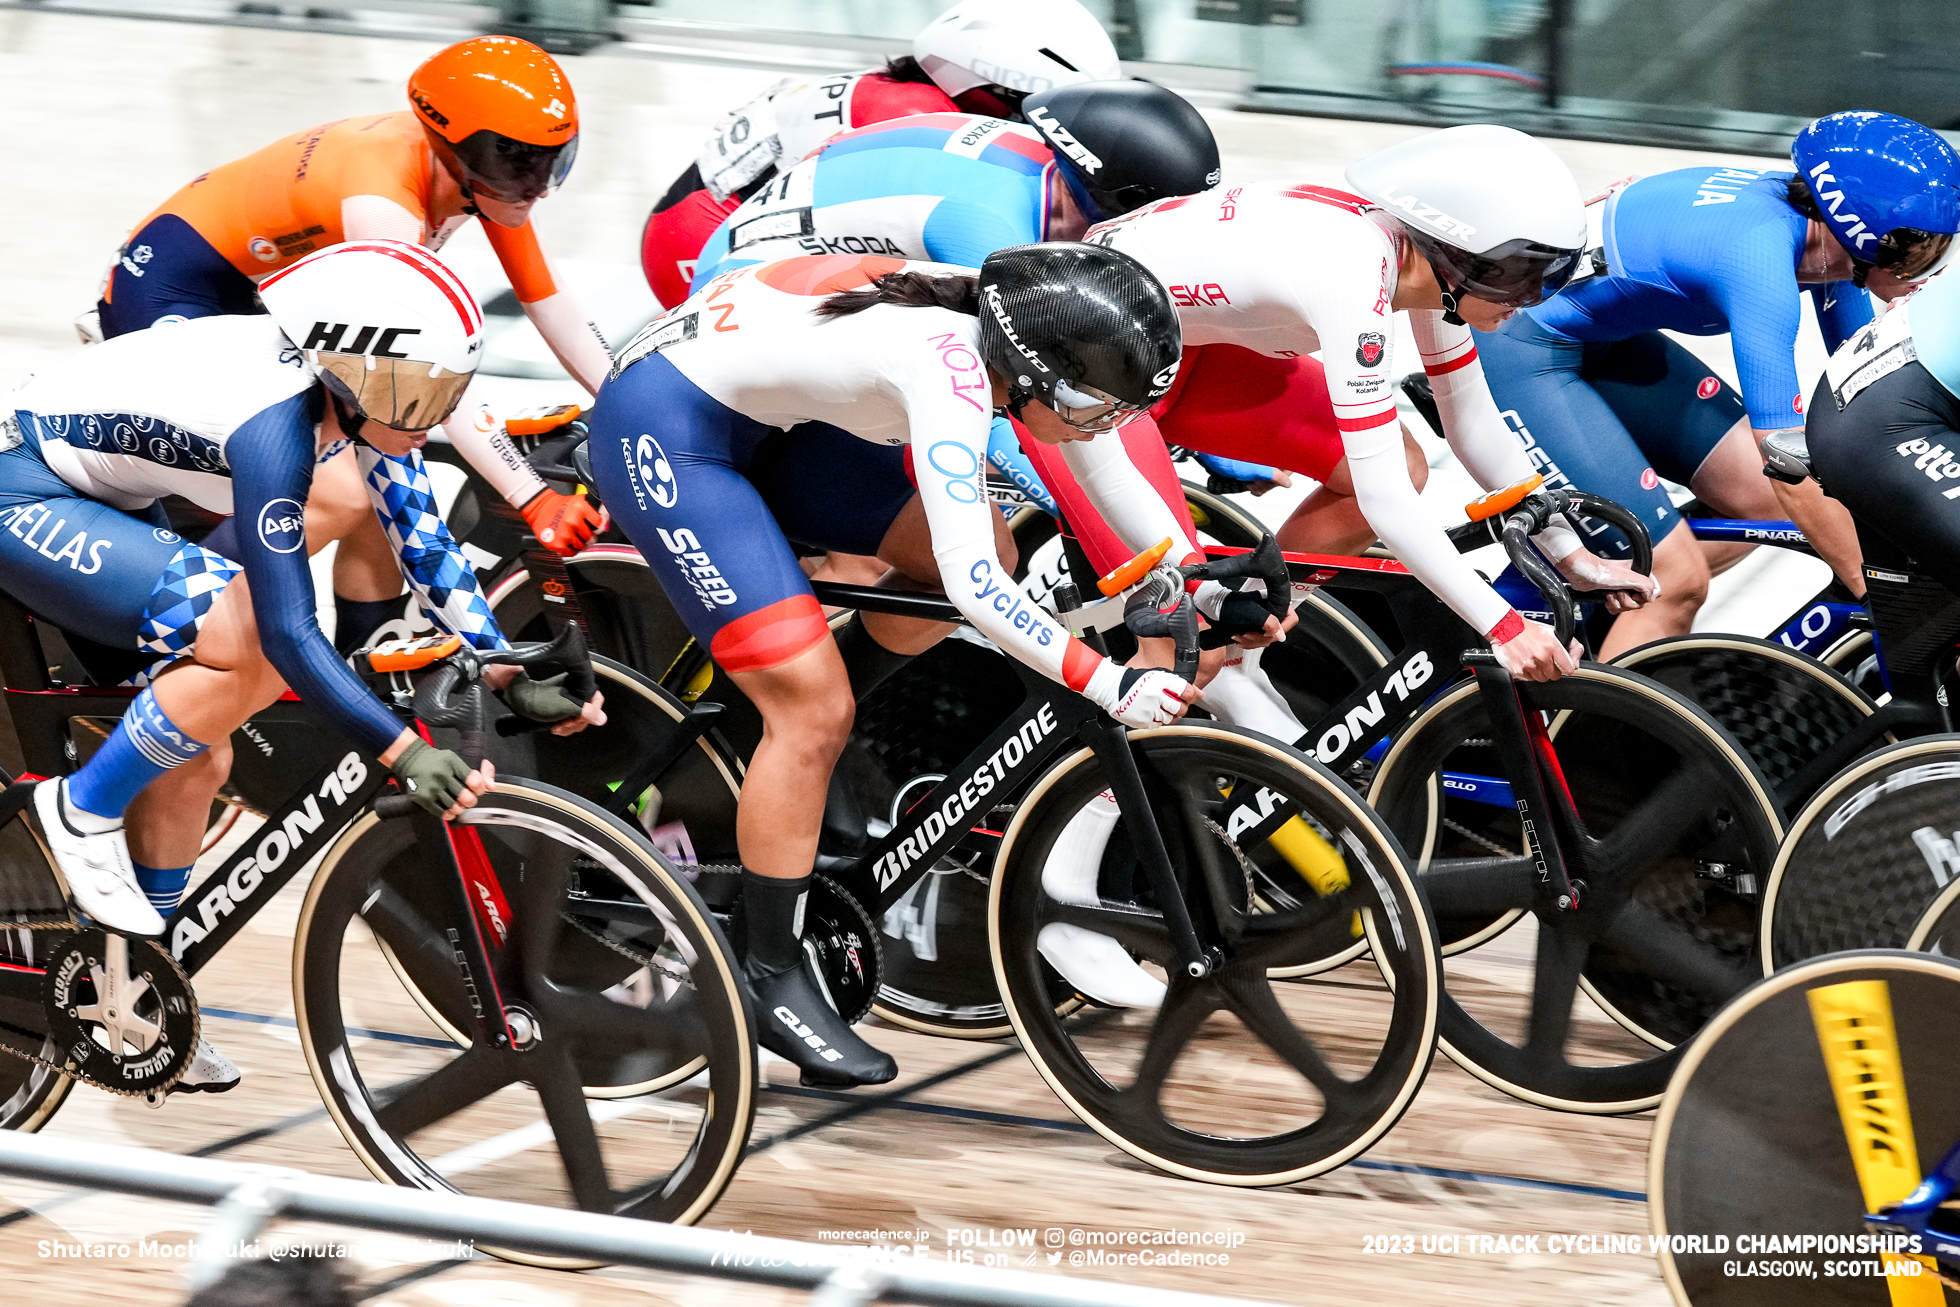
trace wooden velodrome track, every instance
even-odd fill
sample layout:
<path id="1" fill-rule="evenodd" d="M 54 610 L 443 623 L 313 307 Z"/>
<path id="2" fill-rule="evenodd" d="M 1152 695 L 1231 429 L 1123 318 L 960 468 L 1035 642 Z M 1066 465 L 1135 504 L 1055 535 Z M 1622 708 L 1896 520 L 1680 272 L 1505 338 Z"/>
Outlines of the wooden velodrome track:
<path id="1" fill-rule="evenodd" d="M 1645 1254 L 1554 1252 L 1547 1237 L 1645 1234 L 1644 1168 L 1649 1119 L 1558 1116 L 1501 1096 L 1440 1059 L 1408 1117 L 1372 1154 L 1342 1171 L 1284 1189 L 1240 1190 L 1197 1185 L 1147 1170 L 1072 1120 L 1012 1045 L 945 1042 L 874 1026 L 870 1036 L 901 1059 L 902 1079 L 877 1093 L 806 1092 L 773 1063 L 749 1159 L 709 1221 L 717 1227 L 812 1240 L 837 1231 L 915 1231 L 931 1257 L 1000 1255 L 1008 1231 L 1028 1231 L 1042 1245 L 1007 1257 L 1034 1270 L 1092 1274 L 1046 1258 L 1048 1230 L 1073 1252 L 1072 1232 L 1178 1230 L 1243 1236 L 1225 1267 L 1104 1270 L 1117 1279 L 1291 1303 L 1665 1304 L 1668 1295 Z M 19 196 L 0 232 L 0 383 L 77 347 L 67 322 L 94 297 L 99 274 L 130 224 L 197 172 L 313 122 L 398 107 L 401 81 L 434 43 L 0 10 L 0 122 L 35 125 L 9 141 Z M 304 877 L 261 914 L 198 982 L 209 1034 L 248 1074 L 233 1094 L 175 1099 L 161 1111 L 79 1089 L 50 1124 L 48 1133 L 351 1176 L 364 1174 L 319 1105 L 291 1024 L 290 939 Z M 540 212 L 547 244 L 583 288 L 632 277 L 639 223 L 714 118 L 779 74 L 616 55 L 572 61 L 586 126 L 575 179 Z M 45 1304 L 177 1302 L 180 1260 L 141 1253 L 141 1240 L 180 1245 L 205 1219 L 203 1210 L 0 1180 L 0 1264 L 15 1295 Z M 792 1303 L 800 1294 L 630 1272 L 559 1273 L 492 1261 L 440 1261 L 408 1241 L 355 1237 L 355 1261 L 370 1302 L 412 1305 Z M 1230 177 L 1338 183 L 1345 162 L 1409 133 L 1409 128 L 1212 111 Z M 1262 1070 L 1255 1042 L 1220 1018 L 1193 1070 L 1216 1111 L 1257 1104 Z M 1683 163 L 1678 152 L 1555 141 L 1586 187 Z M 1452 977 L 1497 994 L 1517 985 L 1531 942 L 1521 929 L 1452 967 Z M 1365 962 L 1301 987 L 1289 1001 L 1335 1005 L 1372 1002 L 1380 983 Z M 418 1013 L 380 1010 L 363 1018 L 413 1062 Z M 565 383 L 497 381 L 479 382 L 492 397 L 564 398 Z M 129 1243 L 132 1256 L 56 1257 L 54 1244 Z M 1582 1014 L 1580 1039 L 1616 1040 L 1619 1034 L 1597 1011 Z M 486 258 L 474 229 L 448 247 L 459 266 Z"/>

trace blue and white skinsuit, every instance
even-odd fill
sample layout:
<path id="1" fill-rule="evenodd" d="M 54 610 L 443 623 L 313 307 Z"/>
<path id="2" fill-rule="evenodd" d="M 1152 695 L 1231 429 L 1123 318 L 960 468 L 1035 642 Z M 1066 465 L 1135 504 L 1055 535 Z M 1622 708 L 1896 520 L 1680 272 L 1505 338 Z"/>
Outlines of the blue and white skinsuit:
<path id="1" fill-rule="evenodd" d="M 336 653 L 317 623 L 303 512 L 320 449 L 325 393 L 316 373 L 268 315 L 210 317 L 138 331 L 68 357 L 0 397 L 0 427 L 11 447 L 0 453 L 0 586 L 36 614 L 102 645 L 157 655 L 141 682 L 190 652 L 217 596 L 242 571 L 248 579 L 264 652 L 288 684 L 360 747 L 379 754 L 403 728 Z M 393 459 L 361 444 L 356 450 L 367 489 L 408 581 L 433 622 L 483 649 L 505 646 L 468 562 L 443 523 L 419 453 Z M 179 494 L 212 512 L 236 515 L 232 558 L 186 540 L 170 529 L 158 498 Z"/>

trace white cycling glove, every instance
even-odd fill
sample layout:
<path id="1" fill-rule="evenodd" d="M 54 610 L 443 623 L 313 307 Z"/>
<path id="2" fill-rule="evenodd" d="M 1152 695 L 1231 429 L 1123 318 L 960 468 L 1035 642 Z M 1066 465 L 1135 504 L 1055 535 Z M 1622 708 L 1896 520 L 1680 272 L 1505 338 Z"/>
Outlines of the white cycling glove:
<path id="1" fill-rule="evenodd" d="M 1083 690 L 1085 696 L 1123 724 L 1136 727 L 1165 726 L 1175 721 L 1185 706 L 1183 695 L 1189 683 L 1168 670 L 1126 668 L 1105 657 Z"/>

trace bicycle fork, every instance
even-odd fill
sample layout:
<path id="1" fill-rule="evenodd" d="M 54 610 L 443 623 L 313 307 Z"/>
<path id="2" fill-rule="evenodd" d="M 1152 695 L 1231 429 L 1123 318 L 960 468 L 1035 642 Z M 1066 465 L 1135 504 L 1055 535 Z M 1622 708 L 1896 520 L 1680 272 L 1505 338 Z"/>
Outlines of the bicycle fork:
<path id="1" fill-rule="evenodd" d="M 1532 857 L 1540 891 L 1562 911 L 1578 908 L 1584 882 L 1571 878 L 1558 831 L 1561 817 L 1567 830 L 1578 836 L 1576 809 L 1541 714 L 1524 708 L 1512 676 L 1490 652 L 1472 651 L 1464 653 L 1463 662 L 1474 673 L 1485 702 L 1493 737 L 1511 783 L 1511 792 Z"/>

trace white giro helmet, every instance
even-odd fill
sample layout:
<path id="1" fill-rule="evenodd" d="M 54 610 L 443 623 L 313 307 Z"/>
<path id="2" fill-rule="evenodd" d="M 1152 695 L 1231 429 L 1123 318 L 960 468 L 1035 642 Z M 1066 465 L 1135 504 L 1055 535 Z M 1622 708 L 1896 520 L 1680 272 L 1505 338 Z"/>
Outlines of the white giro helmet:
<path id="1" fill-rule="evenodd" d="M 266 309 L 332 392 L 364 416 L 396 430 L 417 431 L 437 425 L 453 411 L 478 363 L 483 345 L 483 319 L 479 307 L 461 281 L 428 250 L 396 239 L 366 239 L 333 246 L 308 256 L 263 280 L 257 289 Z"/>
<path id="2" fill-rule="evenodd" d="M 1586 206 L 1568 167 L 1544 144 L 1516 129 L 1492 125 L 1467 125 L 1440 130 L 1409 139 L 1355 162 L 1346 171 L 1348 186 L 1398 219 L 1435 269 L 1444 288 L 1446 309 L 1453 315 L 1457 296 L 1465 295 L 1515 308 L 1536 304 L 1557 293 L 1575 273 L 1586 238 Z"/>
<path id="3" fill-rule="evenodd" d="M 914 57 L 934 82 L 951 98 L 982 86 L 998 86 L 1022 96 L 1080 82 L 1112 80 L 1122 77 L 1116 50 L 1096 18 L 1076 0 L 960 0 L 925 27 L 914 40 Z"/>

